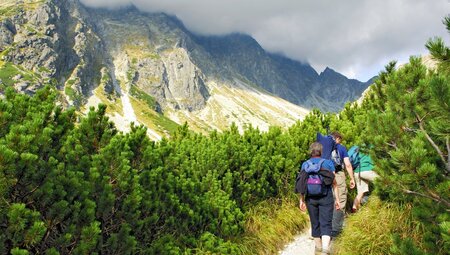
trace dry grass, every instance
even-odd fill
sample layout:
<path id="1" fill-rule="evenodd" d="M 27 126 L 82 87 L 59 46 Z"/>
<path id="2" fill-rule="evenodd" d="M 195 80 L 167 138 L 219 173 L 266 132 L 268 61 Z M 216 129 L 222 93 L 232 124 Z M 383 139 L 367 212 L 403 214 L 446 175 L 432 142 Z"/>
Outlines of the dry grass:
<path id="1" fill-rule="evenodd" d="M 143 59 L 149 58 L 150 59 L 159 59 L 161 58 L 157 53 L 153 51 L 146 41 L 141 42 L 144 45 L 125 45 L 123 48 L 127 54 L 130 58 Z"/>
<path id="2" fill-rule="evenodd" d="M 284 245 L 293 239 L 295 235 L 302 231 L 307 224 L 308 218 L 306 214 L 300 212 L 297 206 L 297 199 L 284 199 L 280 201 L 267 201 L 262 203 L 249 211 L 245 227 L 245 234 L 239 242 L 243 254 L 275 254 L 284 247 Z"/>
<path id="3" fill-rule="evenodd" d="M 103 104 L 107 105 L 107 113 L 112 115 L 116 112 L 121 115 L 124 115 L 123 111 L 121 98 L 117 96 L 113 95 L 107 95 L 104 90 L 104 85 L 100 85 L 92 92 L 101 100 Z"/>
<path id="4" fill-rule="evenodd" d="M 388 203 L 384 203 L 374 196 L 372 196 L 368 204 L 355 214 L 349 217 L 346 221 L 346 226 L 340 237 L 336 240 L 335 247 L 335 254 L 391 254 L 390 248 L 393 246 L 393 234 L 397 234 L 402 238 L 411 238 L 416 244 L 420 244 L 422 233 L 420 225 L 414 223 L 411 219 L 411 206 L 400 206 Z"/>

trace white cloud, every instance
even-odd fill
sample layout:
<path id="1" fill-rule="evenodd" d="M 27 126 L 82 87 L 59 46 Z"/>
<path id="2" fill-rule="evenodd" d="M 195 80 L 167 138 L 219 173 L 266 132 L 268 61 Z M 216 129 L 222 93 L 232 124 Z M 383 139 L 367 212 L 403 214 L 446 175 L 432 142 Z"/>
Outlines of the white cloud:
<path id="1" fill-rule="evenodd" d="M 164 12 L 176 15 L 191 31 L 203 34 L 223 34 L 233 32 L 243 32 L 251 35 L 268 51 L 280 52 L 293 59 L 308 62 L 319 71 L 328 66 L 339 72 L 351 75 L 361 80 L 365 80 L 378 73 L 389 60 L 405 61 L 410 54 L 418 55 L 426 53 L 425 44 L 428 39 L 437 35 L 448 41 L 449 36 L 442 22 L 443 17 L 450 13 L 450 0 L 350 0 L 346 1 L 324 0 L 284 0 L 270 1 L 248 0 L 189 0 L 80 0 L 88 6 L 113 8 L 129 4 L 133 4 L 143 11 L 156 12 Z"/>

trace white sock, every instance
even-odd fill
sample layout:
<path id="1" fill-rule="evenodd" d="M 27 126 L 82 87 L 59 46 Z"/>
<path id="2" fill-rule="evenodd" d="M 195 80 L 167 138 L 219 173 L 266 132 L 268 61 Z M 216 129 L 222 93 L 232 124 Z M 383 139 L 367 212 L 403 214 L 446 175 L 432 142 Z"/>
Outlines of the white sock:
<path id="1" fill-rule="evenodd" d="M 323 235 L 322 238 L 322 249 L 325 250 L 329 250 L 330 240 L 331 242 L 331 237 L 327 235 Z"/>

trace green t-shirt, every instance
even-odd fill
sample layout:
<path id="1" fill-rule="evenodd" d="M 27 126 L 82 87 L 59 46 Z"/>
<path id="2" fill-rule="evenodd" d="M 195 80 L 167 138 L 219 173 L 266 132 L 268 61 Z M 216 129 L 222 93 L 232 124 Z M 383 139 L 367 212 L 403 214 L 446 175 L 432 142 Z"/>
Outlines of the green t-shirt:
<path id="1" fill-rule="evenodd" d="M 373 170 L 374 166 L 374 164 L 370 156 L 371 155 L 363 154 L 360 151 L 360 165 L 355 169 L 354 170 L 355 173 L 357 173 L 365 171 L 369 171 Z"/>

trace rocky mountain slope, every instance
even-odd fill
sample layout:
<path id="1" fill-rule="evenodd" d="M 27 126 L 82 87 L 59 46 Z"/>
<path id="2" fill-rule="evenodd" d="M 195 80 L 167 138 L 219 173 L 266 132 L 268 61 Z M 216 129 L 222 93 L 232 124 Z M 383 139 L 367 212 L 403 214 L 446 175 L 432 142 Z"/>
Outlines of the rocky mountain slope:
<path id="1" fill-rule="evenodd" d="M 265 130 L 271 125 L 287 126 L 306 115 L 310 108 L 316 107 L 325 110 L 335 111 L 341 108 L 346 101 L 357 99 L 369 84 L 349 79 L 329 69 L 318 75 L 309 65 L 265 52 L 253 38 L 240 34 L 210 37 L 195 35 L 188 31 L 178 19 L 161 13 L 143 13 L 132 7 L 116 11 L 84 8 L 77 0 L 3 0 L 0 5 L 0 92 L 10 85 L 26 93 L 33 93 L 37 88 L 50 83 L 59 89 L 62 103 L 67 106 L 74 106 L 84 112 L 90 107 L 102 103 L 108 105 L 108 113 L 121 130 L 127 130 L 131 122 L 138 122 L 148 126 L 151 137 L 158 139 L 186 121 L 195 130 L 205 132 L 215 129 L 222 130 L 234 123 L 240 128 L 250 124 Z"/>
<path id="2" fill-rule="evenodd" d="M 246 79 L 251 83 L 255 84 L 274 94 L 298 105 L 309 109 L 314 108 L 318 108 L 323 111 L 329 111 L 336 112 L 343 108 L 344 104 L 348 101 L 353 101 L 358 98 L 361 94 L 371 83 L 370 81 L 364 83 L 353 79 L 349 79 L 327 67 L 323 72 L 319 74 L 308 64 L 303 63 L 278 55 L 265 52 L 261 47 L 254 39 L 247 35 L 237 34 L 232 34 L 225 36 L 210 36 L 206 37 L 194 36 L 195 40 L 206 49 L 213 58 L 215 63 L 220 63 L 221 70 L 217 71 L 221 76 L 234 75 L 238 74 Z M 201 70 L 209 70 L 206 67 Z M 199 63 L 204 63 L 204 61 L 199 61 Z"/>

